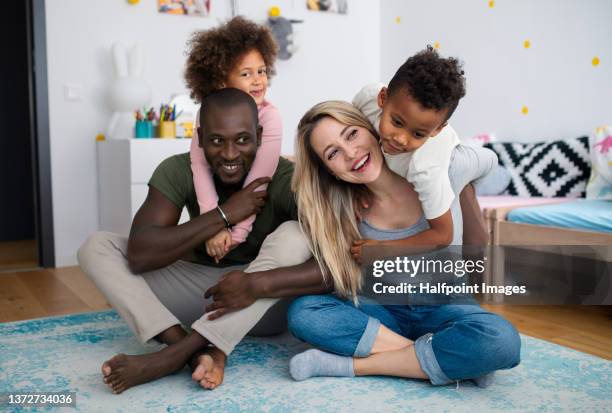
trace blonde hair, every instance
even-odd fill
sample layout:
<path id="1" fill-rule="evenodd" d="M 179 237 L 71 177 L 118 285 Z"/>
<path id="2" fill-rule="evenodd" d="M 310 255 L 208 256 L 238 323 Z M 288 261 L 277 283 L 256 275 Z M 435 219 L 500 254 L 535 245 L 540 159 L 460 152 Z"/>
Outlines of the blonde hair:
<path id="1" fill-rule="evenodd" d="M 357 293 L 361 287 L 362 281 L 360 269 L 350 253 L 350 248 L 354 240 L 361 239 L 357 223 L 358 201 L 364 197 L 369 197 L 369 192 L 364 185 L 350 183 L 338 180 L 327 168 L 312 147 L 311 140 L 313 131 L 320 120 L 328 116 L 345 125 L 358 126 L 367 129 L 373 136 L 378 137 L 376 131 L 363 114 L 351 104 L 341 101 L 326 101 L 313 106 L 299 121 L 296 142 L 296 164 L 291 186 L 297 197 L 299 223 L 308 240 L 312 252 L 326 280 L 332 278 L 336 292 L 341 296 L 352 298 L 357 303 Z"/>

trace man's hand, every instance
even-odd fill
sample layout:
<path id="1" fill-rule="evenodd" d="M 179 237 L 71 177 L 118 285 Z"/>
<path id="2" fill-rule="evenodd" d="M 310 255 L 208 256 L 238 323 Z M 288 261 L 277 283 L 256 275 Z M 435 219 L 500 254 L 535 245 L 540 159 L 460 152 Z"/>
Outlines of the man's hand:
<path id="1" fill-rule="evenodd" d="M 239 310 L 252 304 L 256 299 L 252 281 L 253 275 L 240 271 L 233 271 L 224 275 L 217 284 L 209 288 L 205 293 L 205 298 L 212 297 L 213 302 L 206 307 L 205 312 L 215 311 L 211 314 L 207 316 L 209 320 L 214 320 L 230 312 Z"/>
<path id="2" fill-rule="evenodd" d="M 226 215 L 230 224 L 235 224 L 254 214 L 258 214 L 261 210 L 264 207 L 267 195 L 267 191 L 255 191 L 260 186 L 271 182 L 271 178 L 267 177 L 263 177 L 256 179 L 244 188 L 232 195 L 224 204 L 220 206 Z"/>
<path id="3" fill-rule="evenodd" d="M 212 257 L 217 264 L 225 256 L 230 249 L 231 243 L 231 234 L 229 230 L 223 229 L 211 238 L 205 242 L 206 250 L 207 254 Z"/>
<path id="4" fill-rule="evenodd" d="M 364 246 L 377 245 L 383 242 L 376 240 L 364 239 L 360 239 L 354 241 L 350 249 L 351 254 L 357 263 L 361 264 L 362 252 L 362 247 Z"/>

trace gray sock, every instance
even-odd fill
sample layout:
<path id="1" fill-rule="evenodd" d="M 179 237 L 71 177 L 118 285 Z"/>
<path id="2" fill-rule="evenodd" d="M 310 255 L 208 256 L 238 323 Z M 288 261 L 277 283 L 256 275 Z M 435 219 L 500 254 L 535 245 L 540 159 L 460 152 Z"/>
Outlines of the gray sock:
<path id="1" fill-rule="evenodd" d="M 493 383 L 494 379 L 494 372 L 475 378 L 472 379 L 477 386 L 481 388 L 485 388 L 489 386 Z"/>
<path id="2" fill-rule="evenodd" d="M 294 380 L 301 381 L 313 377 L 323 376 L 346 377 L 354 377 L 353 362 L 353 357 L 340 356 L 315 349 L 310 349 L 294 356 L 290 361 L 290 373 Z"/>

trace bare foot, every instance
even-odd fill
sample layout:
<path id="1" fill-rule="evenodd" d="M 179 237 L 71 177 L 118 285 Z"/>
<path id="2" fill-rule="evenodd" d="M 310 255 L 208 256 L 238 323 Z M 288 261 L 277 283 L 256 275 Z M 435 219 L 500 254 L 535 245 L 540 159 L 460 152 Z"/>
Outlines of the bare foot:
<path id="1" fill-rule="evenodd" d="M 221 384 L 223 380 L 226 356 L 221 350 L 215 347 L 210 347 L 195 356 L 192 363 L 193 372 L 192 375 L 192 379 L 200 384 L 203 388 L 212 390 Z"/>
<path id="2" fill-rule="evenodd" d="M 176 358 L 164 351 L 165 349 L 154 353 L 142 355 L 131 355 L 119 354 L 103 363 L 102 368 L 103 380 L 107 385 L 115 394 L 119 394 L 132 387 L 141 384 L 160 378 L 173 373 L 181 369 L 184 365 L 184 361 Z"/>

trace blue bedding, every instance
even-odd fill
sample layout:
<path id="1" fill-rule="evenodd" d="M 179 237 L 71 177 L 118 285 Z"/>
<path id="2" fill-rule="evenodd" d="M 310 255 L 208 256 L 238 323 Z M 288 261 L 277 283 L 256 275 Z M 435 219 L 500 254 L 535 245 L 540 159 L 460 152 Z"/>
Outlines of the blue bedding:
<path id="1" fill-rule="evenodd" d="M 565 203 L 540 206 L 518 208 L 511 211 L 507 216 L 507 220 L 512 222 L 548 226 L 603 232 L 612 232 L 612 201 L 588 200 L 582 199 Z"/>

